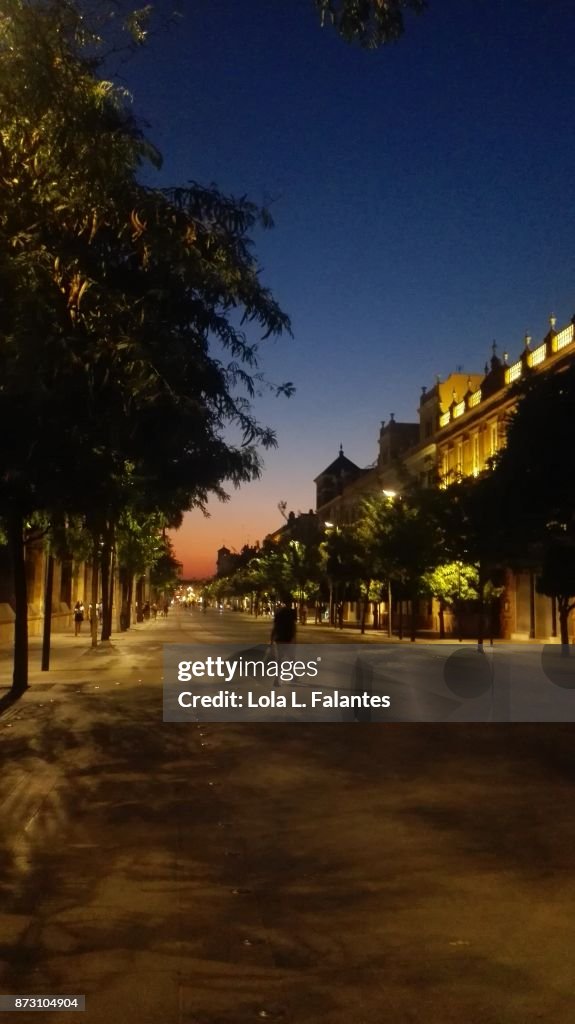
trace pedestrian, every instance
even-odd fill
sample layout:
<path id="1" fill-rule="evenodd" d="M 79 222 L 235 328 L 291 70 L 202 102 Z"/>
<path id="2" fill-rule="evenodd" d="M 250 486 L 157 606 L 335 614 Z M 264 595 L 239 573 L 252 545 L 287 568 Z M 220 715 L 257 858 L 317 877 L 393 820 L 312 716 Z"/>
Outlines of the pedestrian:
<path id="1" fill-rule="evenodd" d="M 81 626 L 84 620 L 84 606 L 82 601 L 78 600 L 74 607 L 74 614 L 75 636 L 79 635 L 81 631 Z"/>
<path id="2" fill-rule="evenodd" d="M 287 643 L 294 643 L 296 636 L 296 611 L 287 605 L 283 603 L 275 612 L 271 636 L 271 642 L 280 644 Z"/>
<path id="3" fill-rule="evenodd" d="M 151 608 L 152 619 L 155 620 L 157 619 L 157 611 L 158 611 L 156 603 L 154 603 L 156 602 L 152 603 Z"/>
<path id="4" fill-rule="evenodd" d="M 269 651 L 271 659 L 280 663 L 288 657 L 289 653 L 286 649 L 287 645 L 295 644 L 296 634 L 297 612 L 286 604 L 282 604 L 275 612 L 271 634 Z M 276 677 L 274 686 L 279 687 L 281 681 Z"/>
<path id="5" fill-rule="evenodd" d="M 167 619 L 170 606 L 170 602 L 166 601 L 164 605 L 164 615 Z"/>

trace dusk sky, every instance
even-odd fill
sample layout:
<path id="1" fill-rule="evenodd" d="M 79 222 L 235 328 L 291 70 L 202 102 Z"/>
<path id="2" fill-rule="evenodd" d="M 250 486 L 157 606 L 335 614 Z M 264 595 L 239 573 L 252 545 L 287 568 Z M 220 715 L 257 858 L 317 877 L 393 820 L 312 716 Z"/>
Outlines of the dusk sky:
<path id="1" fill-rule="evenodd" d="M 194 180 L 271 205 L 276 227 L 255 237 L 263 278 L 292 320 L 294 336 L 262 344 L 261 367 L 274 382 L 292 380 L 298 390 L 292 399 L 266 397 L 256 403 L 257 418 L 277 431 L 278 449 L 266 453 L 263 479 L 232 493 L 229 503 L 211 502 L 209 520 L 192 512 L 174 538 L 185 576 L 212 575 L 218 546 L 233 548 L 260 540 L 282 522 L 277 503 L 285 499 L 289 509 L 306 511 L 315 505 L 313 478 L 335 458 L 341 442 L 348 457 L 364 467 L 376 459 L 380 421 L 389 419 L 416 420 L 420 390 L 459 367 L 481 373 L 494 339 L 514 357 L 520 353 L 526 330 L 539 340 L 546 332 L 551 311 L 562 325 L 575 313 L 575 143 L 573 138 L 575 6 L 571 0 L 432 0 L 425 16 L 408 18 L 406 35 L 396 44 L 372 53 L 348 46 L 330 30 L 320 28 L 312 0 L 201 0 L 184 4 L 179 26 L 159 35 L 122 70 L 137 112 L 149 122 L 148 134 L 164 154 L 164 167 L 146 179 L 159 186 Z"/>

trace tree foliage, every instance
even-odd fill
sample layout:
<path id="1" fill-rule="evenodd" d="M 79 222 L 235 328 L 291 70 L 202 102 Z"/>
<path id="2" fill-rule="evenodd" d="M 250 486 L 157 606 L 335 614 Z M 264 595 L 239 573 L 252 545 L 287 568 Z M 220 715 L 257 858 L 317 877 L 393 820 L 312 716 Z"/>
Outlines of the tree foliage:
<path id="1" fill-rule="evenodd" d="M 506 444 L 496 459 L 495 478 L 498 483 L 502 517 L 506 530 L 520 530 L 525 540 L 540 541 L 557 532 L 573 534 L 575 530 L 575 452 L 570 441 L 573 428 L 573 410 L 575 403 L 575 365 L 562 371 L 535 375 L 529 378 L 518 388 L 519 400 L 508 422 Z"/>
<path id="2" fill-rule="evenodd" d="M 24 652 L 26 603 L 22 547 L 24 519 L 39 510 L 83 517 L 98 549 L 98 537 L 104 537 L 107 552 L 113 547 L 113 530 L 123 509 L 133 506 L 146 515 L 160 510 L 172 518 L 189 507 L 204 506 L 210 492 L 225 498 L 225 482 L 239 485 L 261 473 L 261 450 L 275 445 L 275 435 L 254 417 L 251 400 L 266 382 L 258 366 L 258 342 L 289 330 L 289 320 L 261 280 L 250 237 L 252 230 L 272 225 L 267 211 L 200 185 L 159 189 L 141 185 L 138 175 L 144 162 L 158 164 L 159 156 L 134 116 L 123 91 L 100 77 L 106 46 L 80 2 L 6 0 L 0 18 L 0 220 L 0 430 L 5 441 L 0 457 L 0 500 L 17 574 L 17 649 Z M 277 393 L 291 393 L 291 385 L 268 385 Z M 18 671 L 20 689 L 25 675 L 21 654 Z"/>
<path id="3" fill-rule="evenodd" d="M 374 568 L 374 575 L 399 582 L 411 596 L 419 592 L 424 573 L 439 563 L 442 555 L 440 526 L 432 513 L 434 494 L 418 489 L 414 489 L 392 500 L 383 494 L 365 500 L 362 506 L 362 514 L 358 527 L 359 535 L 364 541 Z"/>
<path id="4" fill-rule="evenodd" d="M 156 592 L 164 593 L 173 590 L 178 583 L 181 576 L 182 564 L 177 558 L 174 551 L 172 543 L 168 537 L 163 537 L 160 548 L 150 570 L 150 581 Z"/>
<path id="5" fill-rule="evenodd" d="M 322 24 L 331 24 L 342 38 L 347 42 L 357 42 L 363 47 L 372 49 L 400 38 L 405 28 L 405 14 L 409 12 L 420 13 L 427 7 L 426 0 L 314 0 L 321 17 Z"/>
<path id="6" fill-rule="evenodd" d="M 562 371 L 529 377 L 518 389 L 519 400 L 508 424 L 506 446 L 497 458 L 494 476 L 501 527 L 507 540 L 508 552 L 515 558 L 518 545 L 523 553 L 523 562 L 540 572 L 537 590 L 557 599 L 563 648 L 568 645 L 568 618 L 575 605 L 575 454 L 571 440 L 575 402 L 575 366 L 571 365 Z"/>

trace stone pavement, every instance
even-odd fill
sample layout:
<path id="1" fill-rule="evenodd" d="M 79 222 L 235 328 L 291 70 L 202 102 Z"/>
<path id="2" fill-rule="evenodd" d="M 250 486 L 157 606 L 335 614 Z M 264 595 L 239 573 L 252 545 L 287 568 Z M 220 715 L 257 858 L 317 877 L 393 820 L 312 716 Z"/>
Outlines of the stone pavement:
<path id="1" fill-rule="evenodd" d="M 575 940 L 572 857 L 575 838 L 573 729 L 569 726 L 321 725 L 207 725 L 162 723 L 158 671 L 161 640 L 223 635 L 221 623 L 210 617 L 143 624 L 104 651 L 89 653 L 62 637 L 54 667 L 0 721 L 0 993 L 85 993 L 85 1024 L 240 1024 L 262 1020 L 309 1024 L 380 1024 L 384 1021 L 437 1024 L 572 1024 L 573 951 Z M 260 627 L 239 618 L 225 629 L 255 636 Z M 70 1021 L 69 1015 L 55 1012 L 49 1022 Z"/>

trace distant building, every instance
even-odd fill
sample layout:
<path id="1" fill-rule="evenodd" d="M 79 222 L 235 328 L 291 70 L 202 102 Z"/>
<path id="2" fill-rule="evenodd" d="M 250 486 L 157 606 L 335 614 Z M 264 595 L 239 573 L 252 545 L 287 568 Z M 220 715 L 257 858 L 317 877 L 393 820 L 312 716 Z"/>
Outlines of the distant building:
<path id="1" fill-rule="evenodd" d="M 316 506 L 318 514 L 321 515 L 323 509 L 335 502 L 344 492 L 347 487 L 366 472 L 354 463 L 344 455 L 343 447 L 340 445 L 338 457 L 315 478 L 316 490 Z"/>
<path id="2" fill-rule="evenodd" d="M 321 524 L 318 516 L 312 508 L 306 513 L 289 512 L 286 522 L 276 530 L 265 537 L 264 544 L 268 543 L 278 544 L 284 540 L 295 540 L 305 543 L 313 543 L 317 541 L 318 533 Z"/>
<path id="3" fill-rule="evenodd" d="M 216 571 L 216 575 L 220 577 L 222 576 L 229 575 L 234 570 L 237 560 L 237 555 L 234 555 L 226 546 L 222 546 L 217 552 Z"/>

